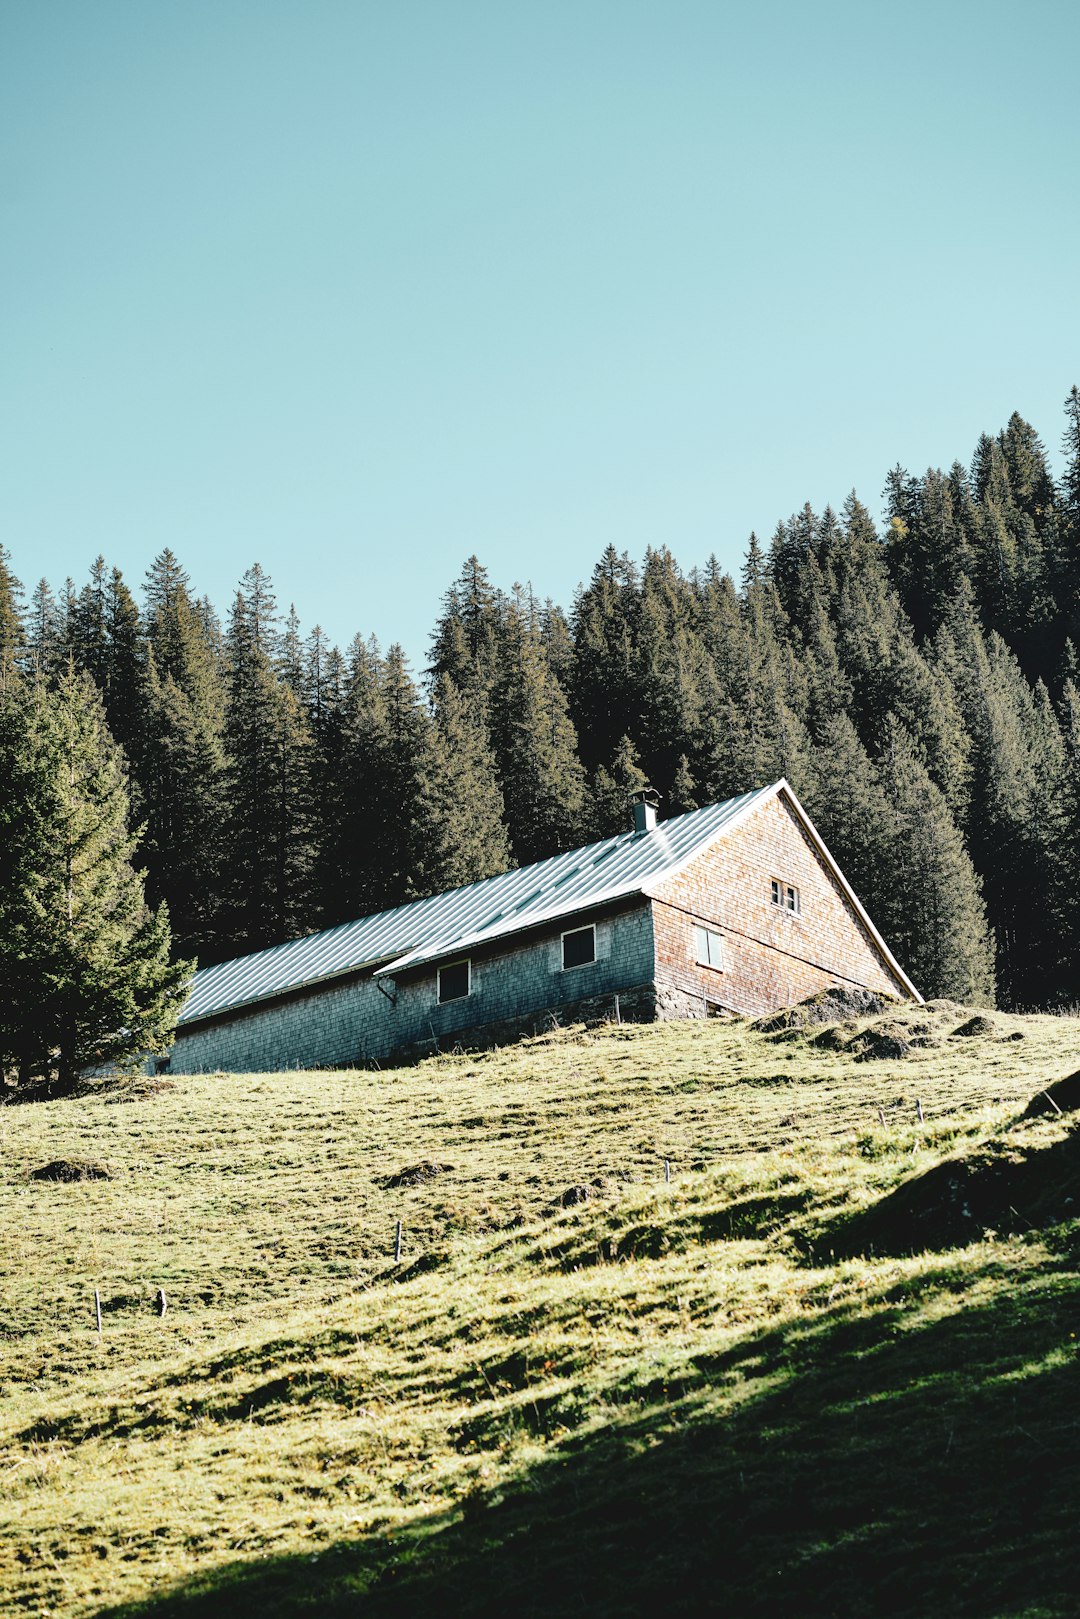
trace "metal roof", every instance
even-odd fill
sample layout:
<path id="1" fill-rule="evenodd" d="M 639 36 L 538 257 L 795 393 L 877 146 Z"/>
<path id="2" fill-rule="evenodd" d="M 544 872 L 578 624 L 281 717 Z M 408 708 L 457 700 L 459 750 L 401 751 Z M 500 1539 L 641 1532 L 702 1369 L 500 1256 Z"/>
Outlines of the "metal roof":
<path id="1" fill-rule="evenodd" d="M 777 784 L 661 822 L 651 832 L 628 832 L 512 871 L 198 971 L 179 1022 L 185 1025 L 367 967 L 389 974 L 468 951 L 521 930 L 642 891 L 650 883 L 669 875 L 782 784 Z"/>

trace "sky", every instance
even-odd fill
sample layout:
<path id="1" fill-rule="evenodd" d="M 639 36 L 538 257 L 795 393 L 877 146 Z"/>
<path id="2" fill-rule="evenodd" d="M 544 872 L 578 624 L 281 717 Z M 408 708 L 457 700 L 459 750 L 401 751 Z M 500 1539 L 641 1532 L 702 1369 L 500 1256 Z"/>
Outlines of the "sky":
<path id="1" fill-rule="evenodd" d="M 0 538 L 23 582 L 83 580 L 99 551 L 135 586 L 166 545 L 223 612 L 252 561 L 269 571 L 280 600 L 344 645 L 357 632 L 400 643 L 420 667 L 442 595 L 472 552 L 503 588 L 521 580 L 566 606 L 608 543 L 635 556 L 663 543 L 687 569 L 713 555 L 737 572 L 752 528 L 763 537 L 802 503 L 839 505 L 853 486 L 877 515 L 888 468 L 951 464 L 1017 410 L 1039 429 L 1059 469 L 1063 398 L 1080 376 L 1080 9 L 1071 0 L 725 4 L 725 0 L 347 0 L 5 0 L 0 9 Z"/>

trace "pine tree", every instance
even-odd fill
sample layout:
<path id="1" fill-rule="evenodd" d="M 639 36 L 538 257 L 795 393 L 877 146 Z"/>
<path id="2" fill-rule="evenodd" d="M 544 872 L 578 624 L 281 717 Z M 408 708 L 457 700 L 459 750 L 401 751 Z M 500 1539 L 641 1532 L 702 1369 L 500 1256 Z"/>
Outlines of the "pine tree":
<path id="1" fill-rule="evenodd" d="M 676 816 L 693 811 L 701 806 L 697 794 L 698 790 L 686 755 L 681 755 L 677 762 L 669 793 L 669 816 Z"/>
<path id="2" fill-rule="evenodd" d="M 432 805 L 423 792 L 430 782 L 434 744 L 432 720 L 412 679 L 401 646 L 389 647 L 381 672 L 381 704 L 382 724 L 375 764 L 379 814 L 370 827 L 376 860 L 375 880 L 377 884 L 375 909 L 397 905 L 430 890 L 422 874 L 432 852 L 423 818 L 425 804 Z"/>
<path id="3" fill-rule="evenodd" d="M 204 965 L 217 958 L 221 889 L 224 878 L 223 824 L 225 817 L 225 762 L 219 714 L 196 695 L 191 695 L 170 673 L 160 677 L 151 651 L 147 676 L 147 701 L 140 763 L 141 808 L 146 824 L 143 847 L 148 869 L 147 892 L 168 904 L 175 947 L 180 953 L 196 955 Z"/>
<path id="4" fill-rule="evenodd" d="M 0 695 L 16 677 L 24 656 L 26 640 L 22 607 L 22 585 L 11 570 L 9 554 L 0 544 Z"/>
<path id="5" fill-rule="evenodd" d="M 42 678 L 48 678 L 61 668 L 61 625 L 58 605 L 47 580 L 42 577 L 33 591 L 28 615 L 26 640 L 28 665 L 31 671 Z"/>
<path id="6" fill-rule="evenodd" d="M 3 817 L 22 823 L 16 851 L 5 856 L 0 884 L 0 977 L 7 989 L 0 1022 L 3 1065 L 23 1078 L 43 1076 L 68 1090 L 83 1067 L 136 1060 L 140 1054 L 167 1047 L 190 980 L 190 963 L 169 963 L 170 935 L 166 908 L 151 912 L 145 902 L 142 877 L 131 864 L 138 838 L 128 830 L 129 807 L 123 756 L 108 732 L 101 699 L 91 678 L 70 665 L 52 691 L 41 682 L 6 710 L 2 732 L 17 790 L 4 800 Z"/>
<path id="7" fill-rule="evenodd" d="M 926 998 L 945 996 L 971 1005 L 992 1004 L 995 989 L 992 946 L 977 876 L 945 800 L 920 761 L 909 736 L 898 722 L 886 723 L 879 769 L 882 789 L 890 808 L 888 834 L 880 845 L 880 875 L 877 888 L 867 897 L 873 918 L 900 962 Z"/>
<path id="8" fill-rule="evenodd" d="M 844 712 L 822 717 L 815 739 L 812 771 L 805 795 L 800 794 L 814 822 L 852 886 L 878 925 L 891 906 L 886 882 L 887 860 L 885 846 L 893 831 L 890 806 L 875 767 L 862 744 L 852 722 Z"/>
<path id="9" fill-rule="evenodd" d="M 148 893 L 168 902 L 175 946 L 206 964 L 221 955 L 222 888 L 225 880 L 224 839 L 228 816 L 223 738 L 224 689 L 218 654 L 207 633 L 204 618 L 191 597 L 188 577 L 171 551 L 165 550 L 155 559 L 145 581 L 145 702 L 137 767 L 140 790 L 139 808 L 146 823 L 144 851 L 148 869 Z"/>
<path id="10" fill-rule="evenodd" d="M 628 716 L 637 716 L 640 706 L 635 650 L 640 600 L 636 568 L 627 554 L 608 546 L 593 570 L 589 585 L 578 593 L 572 615 L 573 660 L 567 678 L 567 692 L 584 764 L 594 769 L 610 756 L 626 729 Z"/>
<path id="11" fill-rule="evenodd" d="M 137 767 L 143 741 L 143 724 L 147 699 L 146 676 L 146 644 L 140 615 L 136 603 L 119 570 L 112 568 L 105 590 L 105 628 L 106 636 L 105 665 L 102 689 L 110 731 Z"/>
<path id="12" fill-rule="evenodd" d="M 504 804 L 485 727 L 472 702 L 459 691 L 448 676 L 441 676 L 436 684 L 434 724 L 428 734 L 428 756 L 420 765 L 416 806 L 418 859 L 410 887 L 418 894 L 430 894 L 471 883 L 510 869 L 513 862 L 504 817 Z"/>
<path id="13" fill-rule="evenodd" d="M 1064 1002 L 1075 1005 L 1080 998 L 1080 906 L 1076 905 L 1074 875 L 1080 868 L 1080 687 L 1070 679 L 1066 679 L 1061 706 L 1061 724 L 1063 759 L 1059 807 L 1060 827 L 1055 853 L 1063 879 L 1056 892 L 1061 952 L 1059 967 L 1060 996 Z"/>
<path id="14" fill-rule="evenodd" d="M 577 739 L 563 690 L 550 670 L 540 636 L 522 604 L 509 604 L 502 641 L 500 673 L 491 700 L 494 749 L 514 856 L 521 865 L 574 846 L 582 834 L 585 800 L 585 776 L 577 754 Z"/>
<path id="15" fill-rule="evenodd" d="M 229 877 L 225 905 L 233 948 L 239 951 L 259 949 L 298 934 L 315 924 L 315 901 L 310 888 L 314 843 L 310 789 L 311 742 L 298 699 L 277 677 L 271 660 L 277 645 L 272 592 L 266 575 L 257 564 L 246 575 L 235 600 L 228 633 L 229 681 L 224 737 L 227 759 L 224 867 Z"/>
<path id="16" fill-rule="evenodd" d="M 631 827 L 631 804 L 633 795 L 648 786 L 647 778 L 640 767 L 636 750 L 628 737 L 624 735 L 617 746 L 609 767 L 599 766 L 593 774 L 588 799 L 588 834 L 591 840 L 599 841 L 627 832 Z"/>
<path id="17" fill-rule="evenodd" d="M 486 701 L 497 674 L 499 637 L 505 609 L 503 598 L 492 586 L 487 573 L 474 554 L 467 559 L 458 578 L 443 596 L 443 609 L 432 637 L 431 658 L 428 673 L 433 685 L 442 674 L 448 676 L 465 695 Z"/>

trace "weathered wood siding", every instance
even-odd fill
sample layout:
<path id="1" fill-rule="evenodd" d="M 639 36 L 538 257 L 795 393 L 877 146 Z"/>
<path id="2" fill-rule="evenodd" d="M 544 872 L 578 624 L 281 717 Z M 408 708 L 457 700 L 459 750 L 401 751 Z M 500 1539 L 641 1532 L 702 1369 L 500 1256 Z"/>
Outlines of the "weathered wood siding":
<path id="1" fill-rule="evenodd" d="M 439 1005 L 436 972 L 431 968 L 395 984 L 396 1006 L 385 996 L 371 977 L 323 986 L 180 1031 L 169 1061 L 173 1073 L 217 1071 L 254 1072 L 339 1066 L 386 1060 L 399 1050 L 434 1050 L 489 1028 L 506 1029 L 506 1037 L 548 1011 L 638 988 L 651 992 L 654 970 L 651 911 L 648 902 L 638 898 L 630 907 L 597 918 L 597 961 L 569 970 L 562 969 L 561 932 L 595 919 L 576 917 L 513 947 L 472 956 L 472 991 L 467 998 Z"/>
<path id="2" fill-rule="evenodd" d="M 790 806 L 779 795 L 765 801 L 742 824 L 654 889 L 654 926 L 658 1001 L 669 1015 L 703 1015 L 703 999 L 736 1012 L 757 1015 L 790 1005 L 833 984 L 854 984 L 908 999 L 908 990 L 889 968 L 878 948 Z M 724 964 L 721 971 L 696 964 L 693 929 L 696 922 L 717 926 L 723 935 Z M 771 878 L 793 883 L 800 891 L 801 909 L 796 915 L 771 903 Z"/>

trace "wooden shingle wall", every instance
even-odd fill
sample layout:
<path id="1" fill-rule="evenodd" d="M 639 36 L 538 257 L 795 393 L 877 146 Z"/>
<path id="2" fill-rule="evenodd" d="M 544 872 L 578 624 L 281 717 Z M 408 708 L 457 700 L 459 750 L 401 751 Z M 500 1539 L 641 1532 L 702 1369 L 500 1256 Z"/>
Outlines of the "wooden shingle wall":
<path id="1" fill-rule="evenodd" d="M 738 827 L 654 889 L 654 929 L 658 999 L 671 1015 L 694 1015 L 703 1002 L 755 1016 L 789 1005 L 834 984 L 850 984 L 908 999 L 907 989 L 891 970 L 790 806 L 778 795 L 766 800 Z M 696 965 L 693 932 L 695 921 L 718 926 L 723 935 L 723 970 Z M 800 907 L 797 915 L 771 902 L 771 883 L 774 877 L 799 889 Z"/>

